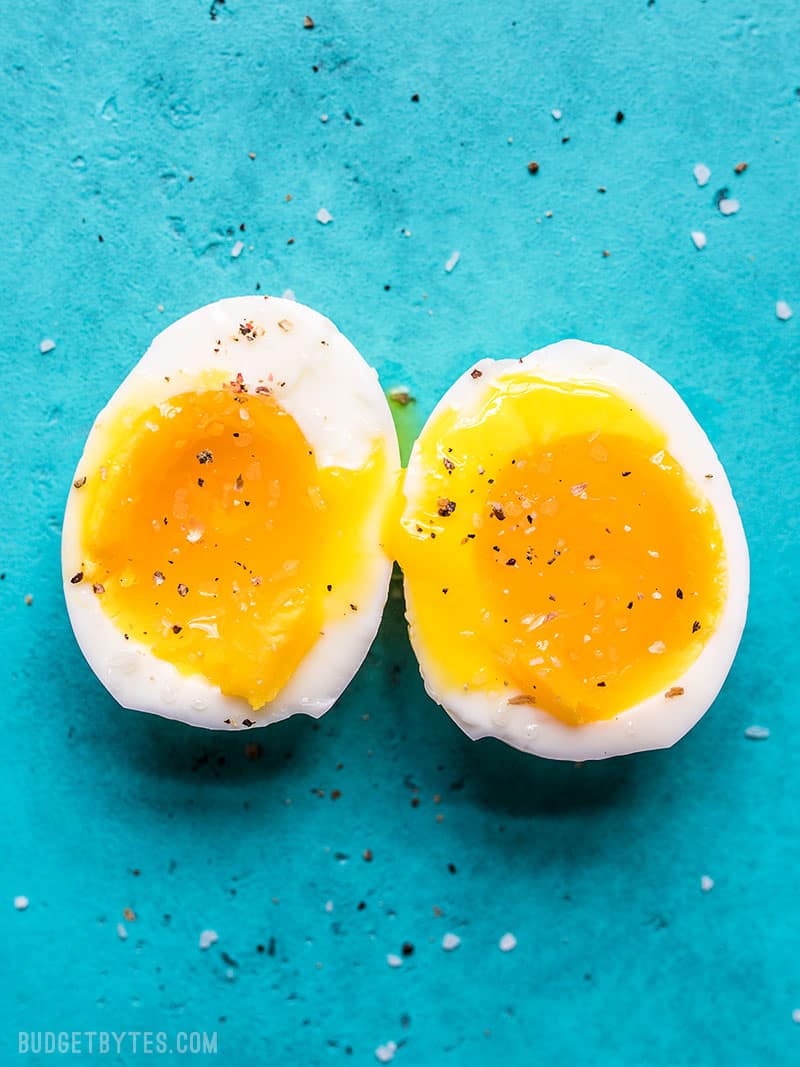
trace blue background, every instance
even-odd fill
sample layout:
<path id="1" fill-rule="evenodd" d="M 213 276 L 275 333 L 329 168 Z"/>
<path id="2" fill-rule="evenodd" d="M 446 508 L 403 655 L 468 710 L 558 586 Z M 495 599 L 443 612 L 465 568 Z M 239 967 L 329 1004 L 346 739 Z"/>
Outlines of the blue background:
<path id="1" fill-rule="evenodd" d="M 800 308 L 797 5 L 789 0 L 425 4 L 399 0 L 314 0 L 314 5 L 227 0 L 212 20 L 208 0 L 98 4 L 48 0 L 4 10 L 0 140 L 2 177 L 0 432 L 3 466 L 0 642 L 5 743 L 1 748 L 0 1063 L 16 1063 L 17 1030 L 219 1030 L 219 1062 L 234 1065 L 373 1063 L 377 1045 L 397 1041 L 396 1064 L 633 1065 L 795 1064 L 800 1061 L 798 903 L 797 559 Z M 542 763 L 487 741 L 473 745 L 424 696 L 395 597 L 367 664 L 335 709 L 318 724 L 300 717 L 252 736 L 208 734 L 118 709 L 84 665 L 70 632 L 60 591 L 59 532 L 67 485 L 94 415 L 158 330 L 194 307 L 257 288 L 276 294 L 287 288 L 334 319 L 390 385 L 408 384 L 421 419 L 455 377 L 477 357 L 518 355 L 569 334 L 617 345 L 643 358 L 678 386 L 719 450 L 739 501 L 752 552 L 752 608 L 740 653 L 721 698 L 677 749 L 580 767 Z M 713 201 L 722 186 L 742 202 L 738 215 L 722 218 Z M 407 940 L 416 949 L 399 970 L 384 961 Z M 125 942 L 115 932 L 125 906 L 136 910 Z M 765 743 L 743 737 L 753 721 L 772 729 Z M 704 189 L 691 176 L 699 160 L 714 172 Z M 795 305 L 793 320 L 777 321 L 776 299 Z M 201 929 L 217 930 L 220 942 L 201 953 Z M 439 947 L 446 930 L 463 938 L 456 953 Z M 520 943 L 507 955 L 496 944 L 507 929 Z M 704 252 L 691 245 L 691 229 L 708 233 Z M 442 266 L 455 249 L 462 259 L 451 275 Z M 27 912 L 13 910 L 16 893 L 31 897 Z M 244 744 L 258 740 L 261 758 L 247 759 Z M 327 227 L 314 220 L 322 206 L 335 216 Z"/>

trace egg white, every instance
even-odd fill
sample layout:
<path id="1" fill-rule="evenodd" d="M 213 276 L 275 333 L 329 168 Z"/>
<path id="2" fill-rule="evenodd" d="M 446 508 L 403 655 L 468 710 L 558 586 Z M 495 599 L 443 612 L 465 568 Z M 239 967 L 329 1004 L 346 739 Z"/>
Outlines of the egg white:
<path id="1" fill-rule="evenodd" d="M 712 705 L 732 665 L 745 623 L 749 589 L 749 560 L 745 534 L 726 474 L 709 440 L 679 395 L 661 376 L 627 352 L 570 338 L 536 351 L 522 359 L 482 360 L 463 374 L 440 400 L 420 436 L 442 412 L 454 409 L 466 417 L 479 412 L 486 394 L 501 377 L 528 375 L 554 382 L 595 382 L 626 398 L 651 422 L 666 432 L 669 450 L 714 509 L 720 527 L 727 566 L 727 597 L 716 628 L 693 664 L 671 684 L 684 687 L 684 695 L 667 699 L 662 691 L 611 718 L 573 727 L 535 706 L 509 703 L 522 692 L 509 687 L 498 691 L 454 689 L 444 678 L 443 666 L 419 638 L 415 628 L 414 589 L 407 579 L 404 584 L 409 632 L 427 692 L 473 740 L 491 735 L 522 751 L 553 759 L 581 761 L 668 747 L 685 735 Z M 404 483 L 406 497 L 411 507 L 426 491 L 420 446 L 414 445 Z M 475 367 L 482 373 L 478 379 L 471 377 Z"/>
<path id="2" fill-rule="evenodd" d="M 385 484 L 375 495 L 365 520 L 364 550 L 354 584 L 337 589 L 329 623 L 275 700 L 254 711 L 245 699 L 226 695 L 201 675 L 188 676 L 135 640 L 126 640 L 87 583 L 71 584 L 70 578 L 80 566 L 84 507 L 81 489 L 70 490 L 62 531 L 62 566 L 65 598 L 72 627 L 82 652 L 97 677 L 122 706 L 212 729 L 238 729 L 247 721 L 260 727 L 299 712 L 318 718 L 334 704 L 357 671 L 377 634 L 393 566 L 381 547 L 381 527 L 399 465 L 398 445 L 391 415 L 375 371 L 327 318 L 300 303 L 275 297 L 249 296 L 222 300 L 199 309 L 172 324 L 159 334 L 95 420 L 74 478 L 96 471 L 105 456 L 104 442 L 124 410 L 142 410 L 192 388 L 199 374 L 221 370 L 232 378 L 241 371 L 245 382 L 273 377 L 275 398 L 297 423 L 314 450 L 319 467 L 361 468 L 378 442 L 382 444 L 390 467 Z M 256 327 L 255 337 L 244 337 L 238 328 L 246 320 Z M 349 609 L 350 601 L 358 601 L 358 613 Z"/>

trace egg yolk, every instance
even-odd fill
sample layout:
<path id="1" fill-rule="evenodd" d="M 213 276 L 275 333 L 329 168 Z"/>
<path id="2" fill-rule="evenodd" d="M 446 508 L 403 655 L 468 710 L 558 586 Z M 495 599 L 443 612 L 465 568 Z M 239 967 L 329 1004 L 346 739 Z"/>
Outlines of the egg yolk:
<path id="1" fill-rule="evenodd" d="M 617 395 L 593 383 L 557 383 L 509 375 L 490 388 L 477 411 L 445 409 L 429 422 L 417 444 L 420 478 L 415 475 L 395 531 L 396 555 L 404 571 L 413 620 L 412 639 L 435 667 L 440 687 L 509 693 L 512 703 L 536 705 L 571 726 L 606 719 L 661 691 L 682 695 L 673 684 L 696 658 L 719 619 L 727 587 L 721 533 L 713 509 L 667 449 L 666 435 Z"/>
<path id="2" fill-rule="evenodd" d="M 256 709 L 275 698 L 332 619 L 359 610 L 352 591 L 359 581 L 358 562 L 370 511 L 386 480 L 384 456 L 378 447 L 362 470 L 320 467 L 300 427 L 264 385 L 249 390 L 239 375 L 237 381 L 182 393 L 157 407 L 127 409 L 104 431 L 95 459 L 74 491 L 83 494 L 80 580 L 91 583 L 105 611 L 123 633 L 187 675 L 201 674 L 225 694 L 244 698 Z"/>

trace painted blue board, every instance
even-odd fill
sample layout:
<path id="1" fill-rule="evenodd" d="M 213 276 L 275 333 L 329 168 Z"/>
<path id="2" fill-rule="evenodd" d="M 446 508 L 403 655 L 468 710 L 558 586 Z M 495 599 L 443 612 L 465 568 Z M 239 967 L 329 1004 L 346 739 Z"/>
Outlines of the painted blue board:
<path id="1" fill-rule="evenodd" d="M 0 1063 L 54 1062 L 46 1053 L 18 1056 L 18 1032 L 130 1031 L 217 1033 L 217 1063 L 236 1065 L 376 1063 L 375 1050 L 394 1041 L 396 1064 L 785 1065 L 800 1063 L 798 919 L 798 545 L 800 306 L 797 6 L 789 0 L 466 3 L 215 0 L 94 4 L 43 0 L 3 10 L 0 134 L 2 181 L 0 428 L 4 481 L 0 543 L 0 674 L 6 741 L 0 752 L 0 990 Z M 59 525 L 69 480 L 93 416 L 161 327 L 200 304 L 258 288 L 277 294 L 288 288 L 335 320 L 379 371 L 386 386 L 409 385 L 423 417 L 454 378 L 476 357 L 518 355 L 569 334 L 616 345 L 643 358 L 678 386 L 719 450 L 740 504 L 752 551 L 752 607 L 739 658 L 715 708 L 677 749 L 577 768 L 529 759 L 492 742 L 472 744 L 425 698 L 395 599 L 367 664 L 336 708 L 318 724 L 298 718 L 259 734 L 261 758 L 247 759 L 244 737 L 203 733 L 117 708 L 84 664 L 71 635 L 60 592 Z M 139 1063 L 129 1037 L 104 1062 Z M 723 218 L 714 201 L 724 187 L 742 208 Z M 770 728 L 768 741 L 747 741 L 743 730 L 755 722 Z M 713 174 L 701 189 L 691 171 L 701 161 Z M 216 930 L 219 942 L 201 951 L 200 931 Z M 446 931 L 462 938 L 456 952 L 440 948 Z M 778 320 L 776 301 L 795 307 L 794 319 Z M 504 932 L 517 936 L 514 952 L 497 949 Z M 399 969 L 385 959 L 412 944 Z"/>

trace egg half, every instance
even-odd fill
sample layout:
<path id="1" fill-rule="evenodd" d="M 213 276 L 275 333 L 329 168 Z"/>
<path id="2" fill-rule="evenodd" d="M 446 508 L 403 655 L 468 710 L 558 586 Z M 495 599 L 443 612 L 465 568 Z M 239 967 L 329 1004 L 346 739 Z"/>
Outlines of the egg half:
<path id="1" fill-rule="evenodd" d="M 163 330 L 97 417 L 77 468 L 64 516 L 62 544 L 64 591 L 74 633 L 93 671 L 121 705 L 207 727 L 231 729 L 275 722 L 299 711 L 317 717 L 332 705 L 357 671 L 378 629 L 392 568 L 381 534 L 400 462 L 392 418 L 375 372 L 327 318 L 293 301 L 256 296 L 223 300 L 196 311 Z"/>
<path id="2" fill-rule="evenodd" d="M 546 757 L 579 761 L 671 746 L 695 724 L 714 700 L 731 666 L 745 622 L 749 583 L 748 551 L 741 521 L 726 475 L 707 437 L 673 388 L 655 372 L 623 351 L 568 339 L 516 360 L 481 360 L 450 388 L 433 412 L 413 448 L 392 533 L 393 552 L 403 569 L 410 635 L 427 690 L 472 739 L 494 736 L 517 748 Z"/>

